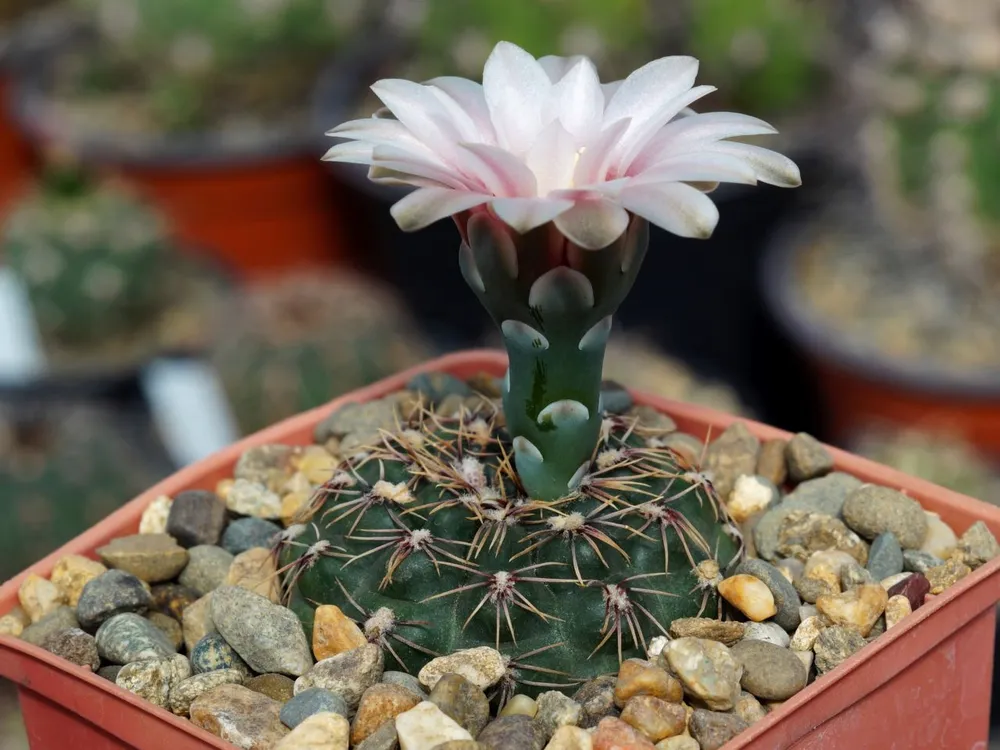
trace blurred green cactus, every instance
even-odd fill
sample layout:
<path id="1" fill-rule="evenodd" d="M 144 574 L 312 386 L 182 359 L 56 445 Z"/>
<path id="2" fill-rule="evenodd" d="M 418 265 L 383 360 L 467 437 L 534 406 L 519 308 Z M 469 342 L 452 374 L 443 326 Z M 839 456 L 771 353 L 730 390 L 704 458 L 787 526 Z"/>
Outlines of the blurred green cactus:
<path id="1" fill-rule="evenodd" d="M 431 349 L 398 299 L 376 282 L 342 271 L 324 274 L 312 271 L 292 274 L 271 283 L 263 283 L 234 298 L 231 311 L 224 316 L 211 358 L 222 380 L 240 428 L 247 434 L 416 364 L 428 357 Z"/>

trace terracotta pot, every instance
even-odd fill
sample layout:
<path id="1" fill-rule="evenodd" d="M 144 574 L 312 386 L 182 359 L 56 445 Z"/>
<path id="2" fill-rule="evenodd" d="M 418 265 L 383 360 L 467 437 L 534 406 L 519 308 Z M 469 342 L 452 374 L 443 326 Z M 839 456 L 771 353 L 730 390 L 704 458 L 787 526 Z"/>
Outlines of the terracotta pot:
<path id="1" fill-rule="evenodd" d="M 6 214 L 8 209 L 25 188 L 32 175 L 35 166 L 30 144 L 24 137 L 12 119 L 8 118 L 6 107 L 0 107 L 0 217 Z M 8 73 L 0 69 L 0 104 L 6 104 L 10 94 L 10 82 Z"/>
<path id="2" fill-rule="evenodd" d="M 833 671 L 825 675 L 727 745 L 724 750 L 756 750 L 905 747 L 909 750 L 985 749 L 988 733 L 992 658 L 996 602 L 1000 599 L 1000 559 L 996 559 L 937 597 Z M 34 748 L 56 748 L 70 743 L 93 750 L 232 748 L 228 743 L 76 666 L 22 640 L 0 636 L 0 674 L 17 683 L 28 734 Z M 308 444 L 315 425 L 341 404 L 372 400 L 399 389 L 418 371 L 445 371 L 463 379 L 483 370 L 499 377 L 506 369 L 506 357 L 499 352 L 471 351 L 441 357 L 266 429 L 166 479 L 81 536 L 0 588 L 0 613 L 16 605 L 18 587 L 29 571 L 47 577 L 60 556 L 72 553 L 87 555 L 116 536 L 135 533 L 143 510 L 159 494 L 173 495 L 190 488 L 214 488 L 217 481 L 230 475 L 237 458 L 250 446 L 274 442 Z M 831 449 L 837 469 L 905 491 L 959 531 L 980 519 L 1000 536 L 1000 510 L 836 449 Z M 706 409 L 634 393 L 638 402 L 652 405 L 674 417 L 680 429 L 702 437 L 720 432 L 737 418 Z M 762 439 L 789 437 L 784 431 L 746 420 L 747 427 Z"/>
<path id="3" fill-rule="evenodd" d="M 764 260 L 761 280 L 763 295 L 773 316 L 787 335 L 811 362 L 824 412 L 825 436 L 844 445 L 874 423 L 943 431 L 963 438 L 986 454 L 1000 458 L 1000 371 L 963 374 L 938 368 L 931 362 L 919 364 L 889 357 L 873 351 L 862 351 L 820 317 L 808 304 L 796 280 L 796 259 L 821 226 L 812 229 L 792 228 L 772 244 Z"/>

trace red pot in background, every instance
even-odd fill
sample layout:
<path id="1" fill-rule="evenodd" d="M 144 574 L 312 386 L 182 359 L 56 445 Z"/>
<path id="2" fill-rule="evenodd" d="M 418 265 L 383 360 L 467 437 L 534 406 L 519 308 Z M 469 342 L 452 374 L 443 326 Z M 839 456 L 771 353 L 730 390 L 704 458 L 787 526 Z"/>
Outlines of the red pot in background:
<path id="1" fill-rule="evenodd" d="M 997 601 L 1000 597 L 1000 557 L 926 603 L 919 610 L 726 745 L 724 750 L 818 750 L 832 747 L 985 750 L 988 734 L 993 643 Z M 97 676 L 24 641 L 0 636 L 0 674 L 17 683 L 29 738 L 36 750 L 73 744 L 93 750 L 195 750 L 232 748 L 229 744 Z M 155 497 L 194 488 L 214 488 L 217 481 L 230 475 L 237 458 L 250 446 L 276 442 L 308 444 L 315 425 L 341 404 L 369 401 L 402 388 L 419 371 L 444 371 L 463 379 L 484 370 L 497 377 L 506 370 L 506 357 L 499 352 L 471 351 L 446 356 L 377 383 L 257 433 L 163 481 L 61 549 L 0 587 L 0 613 L 17 605 L 17 589 L 29 572 L 48 577 L 58 558 L 70 553 L 94 556 L 94 550 L 115 537 L 136 532 L 142 511 Z M 838 470 L 904 491 L 960 532 L 979 519 L 1000 536 L 1000 510 L 837 449 L 831 449 Z M 737 419 L 719 412 L 635 393 L 635 399 L 670 414 L 681 429 L 701 437 L 719 432 Z M 741 419 L 761 439 L 788 437 L 787 432 Z"/>
<path id="2" fill-rule="evenodd" d="M 10 206 L 18 197 L 32 176 L 34 169 L 34 160 L 30 144 L 24 137 L 14 122 L 7 114 L 7 110 L 4 106 L 0 111 L 0 216 L 4 215 Z M 0 103 L 6 103 L 9 97 L 10 77 L 7 72 L 0 70 Z"/>

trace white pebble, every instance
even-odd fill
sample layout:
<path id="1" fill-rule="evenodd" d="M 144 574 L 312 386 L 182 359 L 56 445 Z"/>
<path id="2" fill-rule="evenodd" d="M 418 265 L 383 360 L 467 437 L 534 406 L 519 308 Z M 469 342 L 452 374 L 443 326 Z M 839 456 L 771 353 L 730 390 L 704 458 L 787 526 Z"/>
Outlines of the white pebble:
<path id="1" fill-rule="evenodd" d="M 435 704 L 428 701 L 422 701 L 413 708 L 396 716 L 395 723 L 401 750 L 424 750 L 454 740 L 473 740 L 472 735 L 438 708 Z"/>
<path id="2" fill-rule="evenodd" d="M 773 644 L 783 648 L 788 648 L 790 641 L 790 637 L 786 631 L 774 622 L 750 622 L 746 624 L 743 640 L 758 640 Z"/>
<path id="3" fill-rule="evenodd" d="M 173 501 L 169 496 L 161 495 L 152 501 L 143 512 L 140 520 L 139 529 L 139 534 L 158 534 L 166 532 L 168 518 Z"/>

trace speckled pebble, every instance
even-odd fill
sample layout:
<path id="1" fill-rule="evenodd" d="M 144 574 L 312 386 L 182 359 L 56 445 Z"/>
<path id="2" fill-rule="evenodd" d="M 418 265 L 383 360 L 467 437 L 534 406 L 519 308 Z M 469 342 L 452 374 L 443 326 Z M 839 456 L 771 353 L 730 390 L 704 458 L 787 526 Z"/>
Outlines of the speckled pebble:
<path id="1" fill-rule="evenodd" d="M 588 728 L 596 726 L 602 718 L 618 716 L 619 710 L 615 701 L 616 676 L 604 676 L 584 683 L 571 697 L 581 705 L 581 717 L 579 723 L 581 727 Z M 521 696 L 528 700 L 532 700 L 525 696 Z"/>
<path id="2" fill-rule="evenodd" d="M 42 648 L 59 657 L 79 666 L 88 668 L 92 671 L 97 671 L 100 665 L 100 659 L 95 638 L 77 627 L 63 630 L 57 631 L 48 636 L 42 644 Z"/>
<path id="3" fill-rule="evenodd" d="M 203 595 L 223 585 L 234 558 L 232 554 L 219 547 L 207 545 L 200 545 L 189 548 L 189 562 L 179 576 L 179 583 Z"/>
<path id="4" fill-rule="evenodd" d="M 851 627 L 833 626 L 823 630 L 816 639 L 813 648 L 815 655 L 815 666 L 818 674 L 823 674 L 833 669 L 866 645 L 866 641 L 857 630 Z"/>
<path id="5" fill-rule="evenodd" d="M 506 666 L 503 656 L 493 648 L 484 646 L 457 651 L 452 654 L 432 659 L 418 672 L 418 678 L 425 687 L 432 689 L 442 675 L 448 673 L 460 674 L 481 689 L 485 689 L 495 684 L 505 674 Z"/>
<path id="6" fill-rule="evenodd" d="M 928 570 L 925 575 L 930 585 L 930 594 L 938 594 L 957 583 L 972 572 L 971 568 L 959 560 L 953 558 L 948 560 L 945 564 Z"/>
<path id="7" fill-rule="evenodd" d="M 59 560 L 54 566 L 50 579 L 64 594 L 68 605 L 73 607 L 77 606 L 84 586 L 93 579 L 108 571 L 102 563 L 80 555 L 67 555 Z"/>
<path id="8" fill-rule="evenodd" d="M 959 538 L 958 548 L 963 556 L 963 562 L 973 569 L 980 567 L 1000 555 L 1000 545 L 983 521 L 977 521 Z"/>
<path id="9" fill-rule="evenodd" d="M 561 692 L 554 690 L 550 690 L 540 694 L 537 699 L 538 709 L 534 720 L 543 730 L 547 740 L 559 727 L 568 725 L 573 726 L 578 725 L 582 712 L 581 705 Z"/>
<path id="10" fill-rule="evenodd" d="M 785 449 L 785 458 L 789 476 L 796 484 L 825 475 L 832 471 L 834 467 L 834 462 L 831 454 L 818 440 L 806 433 L 798 433 L 789 440 Z"/>
<path id="11" fill-rule="evenodd" d="M 191 651 L 190 656 L 193 672 L 197 674 L 220 670 L 236 670 L 248 678 L 252 673 L 250 668 L 233 647 L 229 645 L 220 633 L 210 633 L 199 640 Z"/>
<path id="12" fill-rule="evenodd" d="M 281 704 L 242 686 L 228 684 L 216 687 L 194 700 L 190 708 L 191 721 L 198 726 L 243 750 L 269 750 L 290 732 L 280 721 L 279 717 Z"/>
<path id="13" fill-rule="evenodd" d="M 171 689 L 191 676 L 189 661 L 182 655 L 174 655 L 168 658 L 147 659 L 126 664 L 119 672 L 116 678 L 116 684 L 120 687 L 159 707 L 168 708 Z"/>
<path id="14" fill-rule="evenodd" d="M 388 684 L 396 684 L 409 690 L 415 694 L 427 699 L 426 691 L 423 686 L 417 678 L 409 673 L 399 671 L 387 670 L 382 673 L 381 681 Z"/>
<path id="15" fill-rule="evenodd" d="M 691 734 L 699 743 L 701 750 L 719 750 L 734 737 L 747 728 L 747 724 L 738 715 L 699 709 L 695 709 L 691 716 L 689 724 Z"/>
<path id="16" fill-rule="evenodd" d="M 244 678 L 243 674 L 236 670 L 228 669 L 193 675 L 173 685 L 169 692 L 169 708 L 176 715 L 185 716 L 189 714 L 191 705 L 197 698 L 221 685 L 228 684 L 241 684 Z"/>
<path id="17" fill-rule="evenodd" d="M 741 666 L 733 657 L 729 649 L 718 642 L 691 638 L 673 640 L 662 653 L 673 672 L 681 682 L 686 693 L 695 697 L 714 710 L 730 710 L 740 692 Z"/>
<path id="18" fill-rule="evenodd" d="M 126 613 L 144 613 L 152 606 L 152 597 L 138 578 L 127 572 L 119 570 L 110 570 L 89 581 L 83 588 L 76 610 L 76 614 L 81 626 L 85 629 L 96 628 L 114 616 Z"/>
<path id="19" fill-rule="evenodd" d="M 338 694 L 345 700 L 350 708 L 356 708 L 364 692 L 380 680 L 384 665 L 384 656 L 381 648 L 374 643 L 319 661 L 295 682 L 295 691 L 296 695 L 312 687 L 321 687 Z"/>
<path id="20" fill-rule="evenodd" d="M 843 509 L 843 517 L 848 526 L 863 537 L 870 540 L 885 532 L 890 531 L 895 535 L 901 547 L 905 549 L 919 549 L 924 543 L 928 529 L 927 517 L 918 502 L 896 490 L 876 485 L 867 484 L 860 487 L 849 495 L 845 501 Z"/>
<path id="21" fill-rule="evenodd" d="M 246 516 L 252 516 L 269 520 L 278 519 L 281 515 L 281 498 L 262 483 L 237 478 L 226 497 L 226 505 L 229 510 L 235 513 Z"/>
<path id="22" fill-rule="evenodd" d="M 162 631 L 147 619 L 134 613 L 125 613 L 113 617 L 104 622 L 96 632 L 96 644 L 101 657 L 104 661 L 123 665 L 147 659 L 168 658 L 176 653 L 173 645 Z"/>
<path id="23" fill-rule="evenodd" d="M 484 750 L 543 750 L 547 740 L 543 729 L 534 721 L 524 716 L 506 716 L 493 721 L 475 738 Z"/>
<path id="24" fill-rule="evenodd" d="M 944 560 L 932 554 L 918 550 L 905 550 L 903 553 L 903 570 L 907 572 L 915 572 L 924 573 L 931 568 L 939 566 L 944 564 Z"/>
<path id="25" fill-rule="evenodd" d="M 268 697 L 280 703 L 287 703 L 294 695 L 294 680 L 285 675 L 270 673 L 250 678 L 243 683 L 245 687 Z"/>
<path id="26" fill-rule="evenodd" d="M 421 697 L 398 685 L 378 683 L 365 690 L 352 721 L 351 734 L 351 743 L 358 745 L 374 733 L 382 724 L 411 709 L 421 702 Z"/>

